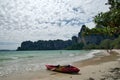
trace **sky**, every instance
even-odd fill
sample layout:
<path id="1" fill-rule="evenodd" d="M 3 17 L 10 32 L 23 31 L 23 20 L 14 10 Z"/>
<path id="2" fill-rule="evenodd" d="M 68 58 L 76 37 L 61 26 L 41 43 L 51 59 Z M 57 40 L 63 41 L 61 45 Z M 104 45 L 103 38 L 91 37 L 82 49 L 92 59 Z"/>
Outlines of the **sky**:
<path id="1" fill-rule="evenodd" d="M 71 39 L 72 36 L 77 35 L 80 30 L 81 26 L 85 24 L 86 25 L 90 28 L 92 28 L 96 25 L 93 22 L 93 20 L 94 16 L 101 12 L 105 12 L 109 10 L 108 6 L 107 6 L 104 4 L 108 1 L 106 0 L 0 0 L 0 49 L 8 49 L 12 50 L 17 49 L 18 46 L 20 46 L 21 42 L 29 40 L 33 41 L 42 40 L 52 40 L 59 39 L 66 40 Z"/>

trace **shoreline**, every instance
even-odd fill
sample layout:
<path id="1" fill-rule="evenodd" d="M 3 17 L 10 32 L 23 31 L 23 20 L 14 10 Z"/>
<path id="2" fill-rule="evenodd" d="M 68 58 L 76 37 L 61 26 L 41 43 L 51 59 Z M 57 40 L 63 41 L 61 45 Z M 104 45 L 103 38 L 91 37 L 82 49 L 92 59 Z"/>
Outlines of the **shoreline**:
<path id="1" fill-rule="evenodd" d="M 4 76 L 0 77 L 0 80 L 90 80 L 90 78 L 94 78 L 91 80 L 102 80 L 106 74 L 112 74 L 108 71 L 110 71 L 110 69 L 118 67 L 120 68 L 120 53 L 119 54 L 112 52 L 110 56 L 105 50 L 101 50 L 100 55 L 96 54 L 95 55 L 93 58 L 90 58 L 85 60 L 74 62 L 71 64 L 73 65 L 79 68 L 80 68 L 80 70 L 79 74 L 68 74 L 56 72 L 46 70 L 38 71 L 31 71 L 23 73 L 12 74 L 7 76 Z M 120 51 L 120 50 L 114 50 L 112 51 L 120 52 Z M 108 78 L 107 80 L 109 80 Z"/>
<path id="2" fill-rule="evenodd" d="M 80 67 L 83 67 L 91 65 L 97 65 L 102 63 L 114 61 L 120 58 L 119 54 L 120 56 L 120 50 L 114 50 L 110 53 L 112 54 L 107 53 L 105 50 L 101 50 L 100 54 L 98 53 L 93 55 L 95 55 L 95 56 L 91 58 L 84 60 L 73 62 L 73 65 Z"/>

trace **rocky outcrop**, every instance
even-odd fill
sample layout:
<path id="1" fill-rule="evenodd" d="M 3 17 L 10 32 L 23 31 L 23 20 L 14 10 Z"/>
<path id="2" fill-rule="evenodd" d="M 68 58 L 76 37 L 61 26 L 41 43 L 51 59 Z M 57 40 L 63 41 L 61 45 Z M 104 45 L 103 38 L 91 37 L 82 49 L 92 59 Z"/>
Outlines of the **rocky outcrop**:
<path id="1" fill-rule="evenodd" d="M 113 39 L 109 36 L 107 35 L 97 34 L 93 34 L 95 33 L 87 35 L 83 35 L 83 32 L 85 32 L 86 27 L 87 26 L 83 25 L 79 33 L 78 34 L 78 43 L 84 43 L 85 45 L 88 44 L 98 44 L 102 41 L 106 39 Z"/>
<path id="2" fill-rule="evenodd" d="M 109 39 L 107 38 L 109 37 L 97 34 L 90 34 L 92 35 L 85 36 L 85 40 L 86 44 L 98 44 L 105 39 Z"/>
<path id="3" fill-rule="evenodd" d="M 59 40 L 52 40 L 46 41 L 41 40 L 34 42 L 30 41 L 26 41 L 22 42 L 20 48 L 19 46 L 17 50 L 19 51 L 22 50 L 58 50 L 67 48 L 67 47 L 72 45 L 74 43 L 70 40 L 65 40 L 67 41 Z"/>

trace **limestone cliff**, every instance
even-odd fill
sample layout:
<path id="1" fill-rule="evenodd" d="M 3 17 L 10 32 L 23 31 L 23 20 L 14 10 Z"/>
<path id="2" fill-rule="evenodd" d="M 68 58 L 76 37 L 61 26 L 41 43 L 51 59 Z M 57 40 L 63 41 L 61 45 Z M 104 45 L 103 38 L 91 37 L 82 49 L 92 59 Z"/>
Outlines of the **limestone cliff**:
<path id="1" fill-rule="evenodd" d="M 98 44 L 105 39 L 111 39 L 111 37 L 107 35 L 97 34 L 93 34 L 95 33 L 87 35 L 83 35 L 83 32 L 85 32 L 87 27 L 84 25 L 83 25 L 79 33 L 78 34 L 78 43 L 84 43 L 85 45 L 88 44 Z"/>

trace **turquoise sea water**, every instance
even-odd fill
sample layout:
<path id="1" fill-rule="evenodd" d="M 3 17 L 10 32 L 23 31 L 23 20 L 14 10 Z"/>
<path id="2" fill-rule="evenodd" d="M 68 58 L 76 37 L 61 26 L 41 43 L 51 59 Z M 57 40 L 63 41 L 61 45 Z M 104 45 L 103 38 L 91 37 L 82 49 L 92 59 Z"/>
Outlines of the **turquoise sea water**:
<path id="1" fill-rule="evenodd" d="M 71 64 L 73 62 L 86 59 L 90 58 L 94 56 L 93 54 L 96 53 L 100 52 L 95 50 L 93 51 L 94 50 L 89 51 L 81 50 L 47 50 L 45 51 L 0 51 L 0 76 L 1 76 L 17 72 L 31 71 L 35 71 L 45 69 L 45 64 Z"/>

